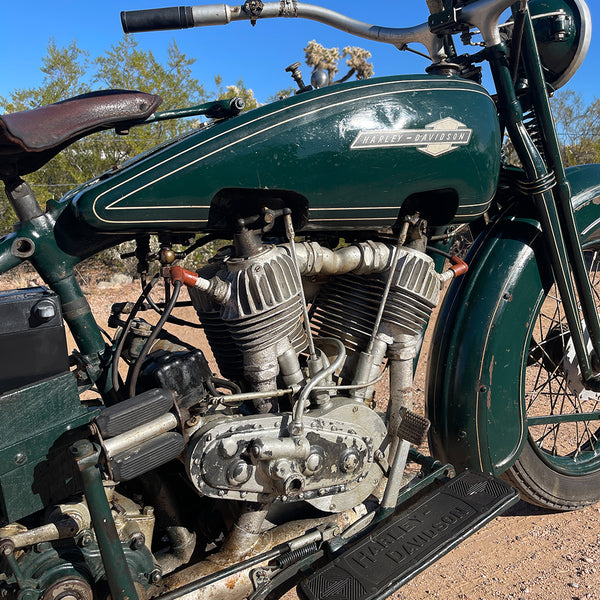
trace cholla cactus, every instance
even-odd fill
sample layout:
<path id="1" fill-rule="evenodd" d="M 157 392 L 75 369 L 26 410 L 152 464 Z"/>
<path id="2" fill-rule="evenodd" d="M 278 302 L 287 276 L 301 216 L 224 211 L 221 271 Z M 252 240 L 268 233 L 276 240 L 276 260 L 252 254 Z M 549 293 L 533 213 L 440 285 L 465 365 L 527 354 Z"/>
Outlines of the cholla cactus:
<path id="1" fill-rule="evenodd" d="M 306 63 L 315 70 L 321 69 L 327 71 L 329 78 L 329 83 L 331 83 L 335 75 L 338 71 L 337 63 L 340 58 L 340 53 L 338 48 L 326 48 L 312 39 L 308 44 L 305 49 L 304 47 Z"/>
<path id="2" fill-rule="evenodd" d="M 337 65 L 340 58 L 340 52 L 338 48 L 326 48 L 312 39 L 308 44 L 306 48 L 304 48 L 307 66 L 312 67 L 313 71 L 322 70 L 327 71 L 329 78 L 330 85 L 339 70 Z M 357 47 L 345 47 L 341 56 L 348 57 L 346 61 L 350 71 L 338 81 L 347 81 L 353 74 L 358 79 L 365 79 L 373 76 L 373 65 L 366 60 L 371 58 L 371 53 L 363 48 Z"/>
<path id="3" fill-rule="evenodd" d="M 348 56 L 347 63 L 348 66 L 355 71 L 357 79 L 364 79 L 372 77 L 374 71 L 372 63 L 366 61 L 372 56 L 370 52 L 360 47 L 352 47 L 348 46 L 343 49 L 343 55 L 344 57 Z"/>

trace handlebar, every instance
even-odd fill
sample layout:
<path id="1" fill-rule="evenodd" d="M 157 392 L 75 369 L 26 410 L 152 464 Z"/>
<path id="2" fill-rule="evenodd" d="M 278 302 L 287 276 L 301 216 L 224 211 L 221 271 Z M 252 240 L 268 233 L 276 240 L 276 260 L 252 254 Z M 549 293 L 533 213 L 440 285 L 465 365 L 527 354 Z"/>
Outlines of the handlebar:
<path id="1" fill-rule="evenodd" d="M 121 12 L 121 17 L 123 32 L 128 33 L 177 29 L 182 29 L 194 27 L 194 23 L 192 7 L 175 7 Z"/>
<path id="2" fill-rule="evenodd" d="M 268 18 L 302 18 L 317 21 L 357 36 L 394 45 L 401 48 L 410 43 L 420 43 L 426 46 L 432 58 L 438 60 L 443 57 L 442 42 L 429 29 L 426 23 L 414 27 L 402 28 L 392 28 L 376 26 L 350 18 L 329 9 L 314 5 L 297 2 L 269 2 L 265 3 L 248 0 L 243 6 L 232 6 L 221 4 L 129 11 L 122 11 L 121 16 L 122 25 L 125 33 L 217 25 L 224 25 L 234 21 L 263 19 Z"/>
<path id="3" fill-rule="evenodd" d="M 304 18 L 320 22 L 359 37 L 391 44 L 401 49 L 410 43 L 421 43 L 427 48 L 433 61 L 438 62 L 444 58 L 443 44 L 440 36 L 431 32 L 428 23 L 406 28 L 394 28 L 377 26 L 353 19 L 329 9 L 314 5 L 288 0 L 264 3 L 260 0 L 246 0 L 245 4 L 238 6 L 219 4 L 127 11 L 121 12 L 121 19 L 124 32 L 129 33 L 227 24 L 233 21 L 248 20 L 254 22 L 259 19 L 270 18 Z M 481 31 L 487 46 L 499 44 L 498 21 L 501 13 L 512 4 L 515 0 L 479 0 L 464 7 L 453 9 L 452 17 L 458 23 L 476 27 Z M 427 0 L 431 10 L 440 5 L 438 0 Z"/>

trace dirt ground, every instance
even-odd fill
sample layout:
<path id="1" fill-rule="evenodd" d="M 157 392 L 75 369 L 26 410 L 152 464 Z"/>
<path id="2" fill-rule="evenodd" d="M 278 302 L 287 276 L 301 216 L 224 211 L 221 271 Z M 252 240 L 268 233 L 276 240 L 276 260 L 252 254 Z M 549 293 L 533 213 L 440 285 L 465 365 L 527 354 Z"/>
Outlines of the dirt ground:
<path id="1" fill-rule="evenodd" d="M 448 600 L 485 600 L 494 598 L 560 600 L 600 600 L 600 504 L 581 511 L 569 513 L 552 513 L 521 502 L 491 523 L 393 595 L 396 599 L 425 600 L 437 598 Z M 132 283 L 101 290 L 92 276 L 83 281 L 92 309 L 101 325 L 105 327 L 111 303 L 137 299 L 140 284 Z M 206 345 L 201 332 L 169 325 L 169 331 L 204 349 Z M 422 396 L 424 365 L 420 365 L 418 378 L 415 383 L 416 392 Z M 179 316 L 195 319 L 193 309 L 180 309 Z M 293 591 L 286 595 L 286 600 L 297 598 Z M 35 283 L 35 280 L 26 280 L 25 284 Z"/>

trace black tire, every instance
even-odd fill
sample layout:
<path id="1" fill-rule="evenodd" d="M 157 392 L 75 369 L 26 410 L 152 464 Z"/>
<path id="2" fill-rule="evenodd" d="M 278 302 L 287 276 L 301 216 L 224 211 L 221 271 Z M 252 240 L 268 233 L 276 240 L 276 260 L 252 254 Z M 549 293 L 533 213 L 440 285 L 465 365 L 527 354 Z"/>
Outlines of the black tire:
<path id="1" fill-rule="evenodd" d="M 504 478 L 520 490 L 523 499 L 540 506 L 556 510 L 576 510 L 600 501 L 600 436 L 599 421 L 594 418 L 588 420 L 565 422 L 546 418 L 543 423 L 532 421 L 536 417 L 545 417 L 581 413 L 600 413 L 600 393 L 593 393 L 583 389 L 558 291 L 552 285 L 540 307 L 532 328 L 524 380 L 522 386 L 528 418 L 528 436 L 524 449 L 515 464 L 504 474 Z M 600 245 L 597 241 L 583 248 L 596 300 L 596 305 L 600 307 Z"/>

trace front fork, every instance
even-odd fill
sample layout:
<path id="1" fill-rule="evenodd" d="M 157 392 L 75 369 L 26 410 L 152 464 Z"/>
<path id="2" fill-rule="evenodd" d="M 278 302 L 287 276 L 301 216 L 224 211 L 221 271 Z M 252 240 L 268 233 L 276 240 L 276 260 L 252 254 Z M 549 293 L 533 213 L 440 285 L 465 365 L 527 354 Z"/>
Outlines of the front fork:
<path id="1" fill-rule="evenodd" d="M 571 194 L 564 170 L 540 61 L 530 17 L 528 11 L 525 18 L 523 57 L 536 114 L 542 133 L 543 149 L 548 165 L 530 136 L 524 124 L 521 105 L 515 94 L 514 86 L 507 59 L 507 50 L 504 43 L 489 48 L 490 63 L 498 95 L 499 110 L 524 169 L 527 181 L 522 184 L 522 191 L 531 197 L 537 210 L 547 248 L 550 254 L 555 280 L 560 293 L 575 350 L 583 379 L 589 387 L 598 388 L 598 374 L 600 370 L 600 324 L 594 301 L 593 291 L 587 272 L 571 203 Z M 580 302 L 586 328 L 592 344 L 592 354 L 588 353 L 578 307 L 577 296 Z"/>

